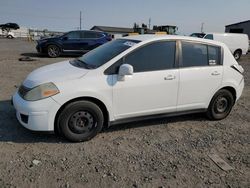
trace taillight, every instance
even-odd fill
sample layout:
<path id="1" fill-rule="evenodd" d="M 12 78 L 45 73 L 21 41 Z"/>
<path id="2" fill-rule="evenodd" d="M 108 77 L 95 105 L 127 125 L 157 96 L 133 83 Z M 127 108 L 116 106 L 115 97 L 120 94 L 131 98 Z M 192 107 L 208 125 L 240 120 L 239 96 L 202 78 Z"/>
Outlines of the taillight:
<path id="1" fill-rule="evenodd" d="M 108 36 L 106 37 L 108 41 L 111 41 L 112 39 L 112 37 L 110 36 Z"/>

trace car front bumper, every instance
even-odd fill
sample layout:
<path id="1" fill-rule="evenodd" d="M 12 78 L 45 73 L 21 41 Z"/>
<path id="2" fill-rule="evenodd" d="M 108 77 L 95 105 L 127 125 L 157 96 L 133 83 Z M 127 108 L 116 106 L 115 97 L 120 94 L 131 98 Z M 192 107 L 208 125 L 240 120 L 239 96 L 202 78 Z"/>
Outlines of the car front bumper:
<path id="1" fill-rule="evenodd" d="M 16 110 L 16 116 L 19 122 L 26 128 L 33 131 L 54 131 L 54 125 L 56 114 L 60 107 L 60 105 L 50 97 L 48 98 L 37 101 L 27 101 L 21 98 L 19 94 L 16 92 L 12 99 L 13 104 Z"/>
<path id="2" fill-rule="evenodd" d="M 43 53 L 43 51 L 42 47 L 38 44 L 36 47 L 37 52 L 39 53 Z"/>

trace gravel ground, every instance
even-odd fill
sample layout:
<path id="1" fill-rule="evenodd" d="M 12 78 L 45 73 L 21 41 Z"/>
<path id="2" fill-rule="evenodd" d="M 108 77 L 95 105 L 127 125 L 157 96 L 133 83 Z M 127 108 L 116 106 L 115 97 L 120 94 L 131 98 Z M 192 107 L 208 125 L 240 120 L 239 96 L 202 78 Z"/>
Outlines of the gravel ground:
<path id="1" fill-rule="evenodd" d="M 84 143 L 70 143 L 54 135 L 33 133 L 23 128 L 15 118 L 15 112 L 10 103 L 10 98 L 15 90 L 15 85 L 19 85 L 29 72 L 38 67 L 71 58 L 65 57 L 54 59 L 36 56 L 35 43 L 17 39 L 13 40 L 0 39 L 0 187 L 122 187 L 250 187 L 250 83 L 250 55 L 243 57 L 239 63 L 245 68 L 245 87 L 243 95 L 234 108 L 228 118 L 220 121 L 208 121 L 203 114 L 190 115 L 114 126 L 101 133 L 93 139 Z M 215 153 L 234 169 L 229 171 L 223 171 L 207 155 Z M 26 62 L 17 60 L 24 55 L 29 55 L 37 61 Z"/>

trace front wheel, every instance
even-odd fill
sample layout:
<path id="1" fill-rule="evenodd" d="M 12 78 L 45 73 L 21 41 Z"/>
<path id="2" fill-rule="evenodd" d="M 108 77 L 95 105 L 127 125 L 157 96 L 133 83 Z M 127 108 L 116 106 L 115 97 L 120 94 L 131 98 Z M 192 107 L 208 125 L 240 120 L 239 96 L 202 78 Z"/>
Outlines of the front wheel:
<path id="1" fill-rule="evenodd" d="M 231 92 L 227 90 L 223 89 L 221 90 L 220 90 L 215 94 L 210 103 L 209 107 L 207 111 L 207 115 L 209 119 L 214 120 L 220 120 L 226 118 L 229 114 L 230 113 L 235 101 L 234 102 L 234 98 Z"/>
<path id="2" fill-rule="evenodd" d="M 8 39 L 12 39 L 15 38 L 11 35 L 8 35 L 7 37 Z"/>
<path id="3" fill-rule="evenodd" d="M 47 48 L 47 52 L 48 56 L 54 58 L 60 56 L 61 52 L 61 49 L 56 45 L 49 45 Z"/>
<path id="4" fill-rule="evenodd" d="M 97 135 L 97 133 L 101 131 L 104 123 L 104 117 L 101 109 L 95 104 L 89 101 L 76 101 L 66 106 L 64 110 L 61 113 L 59 117 L 59 127 L 60 131 L 65 138 L 71 141 L 76 142 L 85 141 L 89 140 L 95 136 Z"/>

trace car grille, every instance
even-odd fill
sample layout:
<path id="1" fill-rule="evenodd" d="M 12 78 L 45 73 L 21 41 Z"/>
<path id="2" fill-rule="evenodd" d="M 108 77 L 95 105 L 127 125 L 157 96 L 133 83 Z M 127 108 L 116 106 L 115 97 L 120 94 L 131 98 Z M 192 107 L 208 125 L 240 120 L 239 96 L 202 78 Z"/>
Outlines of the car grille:
<path id="1" fill-rule="evenodd" d="M 31 89 L 26 87 L 22 85 L 21 85 L 18 90 L 19 95 L 23 98 L 24 98 L 24 97 Z"/>

